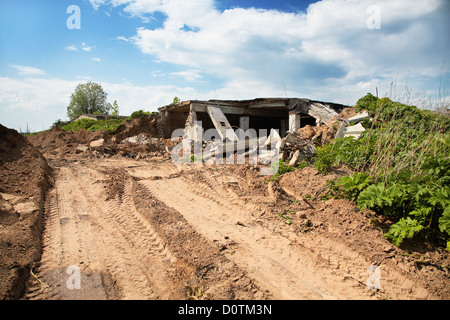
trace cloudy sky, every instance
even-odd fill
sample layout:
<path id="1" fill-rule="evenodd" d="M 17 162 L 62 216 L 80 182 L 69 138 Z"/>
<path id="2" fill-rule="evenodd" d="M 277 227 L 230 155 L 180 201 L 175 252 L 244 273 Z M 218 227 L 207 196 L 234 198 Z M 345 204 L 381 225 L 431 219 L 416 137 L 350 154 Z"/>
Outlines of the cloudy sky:
<path id="1" fill-rule="evenodd" d="M 261 97 L 300 97 L 352 105 L 368 92 L 397 99 L 428 99 L 433 102 L 448 95 L 450 68 L 450 0 L 409 1 L 403 0 L 371 0 L 367 1 L 339 0 L 308 1 L 290 0 L 66 0 L 0 0 L 0 123 L 10 128 L 36 131 L 49 128 L 56 119 L 65 120 L 70 96 L 77 84 L 92 81 L 100 83 L 108 94 L 108 101 L 118 101 L 121 114 L 127 115 L 136 110 L 156 111 L 158 107 L 169 104 L 176 95 L 183 100 L 198 99 L 251 99 Z"/>

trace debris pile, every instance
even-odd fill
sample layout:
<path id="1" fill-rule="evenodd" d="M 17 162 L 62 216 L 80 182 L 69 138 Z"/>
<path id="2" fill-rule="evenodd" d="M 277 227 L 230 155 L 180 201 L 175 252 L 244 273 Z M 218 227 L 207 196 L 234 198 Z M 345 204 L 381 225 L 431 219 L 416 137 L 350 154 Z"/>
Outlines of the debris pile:
<path id="1" fill-rule="evenodd" d="M 178 153 L 173 155 L 180 156 L 174 161 L 188 162 L 225 163 L 230 164 L 234 163 L 241 164 L 247 163 L 265 165 L 283 160 L 290 166 L 294 167 L 306 159 L 312 157 L 316 154 L 316 146 L 332 142 L 334 138 L 353 136 L 357 139 L 365 129 L 360 122 L 369 118 L 367 113 L 356 114 L 353 108 L 346 108 L 340 115 L 333 117 L 327 125 L 319 122 L 317 126 L 307 125 L 295 131 L 287 131 L 282 139 L 278 130 L 271 129 L 270 135 L 257 137 L 247 136 L 247 132 L 235 131 L 231 128 L 218 126 L 217 134 L 215 139 L 205 141 L 201 125 L 194 123 L 186 127 Z M 223 122 L 227 124 L 226 120 L 221 113 Z M 216 114 L 213 119 L 220 118 Z M 136 142 L 136 138 L 129 138 Z"/>
<path id="2" fill-rule="evenodd" d="M 137 159 L 137 160 L 153 156 L 160 156 L 165 154 L 168 150 L 165 144 L 163 139 L 152 137 L 148 134 L 142 133 L 136 136 L 129 137 L 123 140 L 118 144 L 116 148 L 118 156 L 126 156 Z"/>
<path id="3" fill-rule="evenodd" d="M 348 118 L 342 118 L 338 119 L 339 125 L 335 138 L 340 138 L 353 136 L 356 140 L 360 137 L 362 132 L 366 130 L 363 126 L 361 122 L 366 119 L 372 120 L 367 111 L 363 112 Z"/>
<path id="4" fill-rule="evenodd" d="M 289 159 L 289 166 L 295 166 L 304 159 L 310 157 L 314 155 L 316 150 L 315 146 L 311 139 L 304 139 L 300 133 L 294 132 L 289 132 L 287 136 L 282 140 L 282 150 L 280 150 L 281 158 L 285 160 Z"/>

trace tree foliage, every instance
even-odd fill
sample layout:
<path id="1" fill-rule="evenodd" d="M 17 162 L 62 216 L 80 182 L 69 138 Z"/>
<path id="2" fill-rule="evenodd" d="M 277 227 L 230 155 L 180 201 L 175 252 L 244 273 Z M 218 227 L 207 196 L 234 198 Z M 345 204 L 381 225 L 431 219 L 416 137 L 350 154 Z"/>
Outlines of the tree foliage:
<path id="1" fill-rule="evenodd" d="M 111 108 L 111 115 L 116 116 L 120 115 L 119 114 L 119 106 L 117 102 L 118 101 L 114 101 L 114 102 Z"/>
<path id="2" fill-rule="evenodd" d="M 172 104 L 179 104 L 181 101 L 181 99 L 177 96 L 175 96 L 173 100 Z"/>
<path id="3" fill-rule="evenodd" d="M 76 87 L 75 92 L 71 95 L 69 107 L 68 105 L 67 109 L 67 113 L 68 117 L 72 120 L 83 114 L 109 114 L 111 108 L 111 104 L 107 102 L 107 93 L 105 92 L 100 84 L 91 81 L 84 84 L 80 84 Z"/>

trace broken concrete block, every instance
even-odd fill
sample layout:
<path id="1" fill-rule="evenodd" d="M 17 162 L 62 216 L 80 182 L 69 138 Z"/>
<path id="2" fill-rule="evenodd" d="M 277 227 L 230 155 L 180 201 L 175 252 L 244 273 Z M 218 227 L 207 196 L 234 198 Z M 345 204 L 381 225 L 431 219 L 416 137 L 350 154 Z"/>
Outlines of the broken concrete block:
<path id="1" fill-rule="evenodd" d="M 304 154 L 308 155 L 312 155 L 316 153 L 316 149 L 315 145 L 311 142 L 307 142 L 304 147 L 303 152 Z"/>
<path id="2" fill-rule="evenodd" d="M 76 149 L 76 153 L 82 153 L 86 152 L 89 148 L 87 145 L 79 145 Z"/>
<path id="3" fill-rule="evenodd" d="M 295 133 L 290 132 L 284 139 L 285 144 L 290 145 L 296 145 L 301 143 L 302 141 L 302 139 Z"/>
<path id="4" fill-rule="evenodd" d="M 96 149 L 103 148 L 104 144 L 104 139 L 98 139 L 100 140 L 92 141 L 90 144 L 90 148 L 92 149 Z"/>
<path id="5" fill-rule="evenodd" d="M 361 125 L 363 124 L 359 123 L 356 125 L 347 127 L 343 124 L 342 123 L 337 133 L 336 134 L 335 138 L 349 137 L 352 136 L 356 139 L 358 139 L 360 137 L 361 133 L 365 131 L 366 129 Z"/>
<path id="6" fill-rule="evenodd" d="M 300 150 L 297 150 L 292 157 L 288 165 L 290 167 L 295 167 L 298 163 L 300 159 Z"/>
<path id="7" fill-rule="evenodd" d="M 344 133 L 345 136 L 354 136 L 356 140 L 357 139 L 360 137 L 361 133 L 365 131 L 366 129 L 361 125 L 363 124 L 359 123 L 358 124 L 353 126 L 347 127 Z"/>
<path id="8" fill-rule="evenodd" d="M 223 112 L 221 108 L 213 106 L 207 106 L 207 112 L 211 119 L 214 125 L 222 139 L 224 140 L 228 138 L 231 141 L 236 141 L 239 139 L 238 138 L 235 133 L 227 118 Z"/>
<path id="9" fill-rule="evenodd" d="M 338 129 L 335 135 L 336 140 L 337 139 L 345 137 L 344 136 L 344 132 L 346 128 L 346 124 L 343 122 L 342 121 L 339 125 Z"/>
<path id="10" fill-rule="evenodd" d="M 132 136 L 134 137 L 130 137 L 123 140 L 122 143 L 137 143 L 138 141 L 138 136 Z"/>
<path id="11" fill-rule="evenodd" d="M 354 116 L 347 119 L 350 123 L 357 122 L 359 122 L 363 120 L 364 119 L 370 119 L 370 117 L 368 111 L 364 111 Z"/>
<path id="12" fill-rule="evenodd" d="M 282 144 L 282 140 L 278 132 L 278 130 L 271 129 L 269 137 L 267 139 L 264 144 L 265 146 L 269 146 L 279 150 Z"/>

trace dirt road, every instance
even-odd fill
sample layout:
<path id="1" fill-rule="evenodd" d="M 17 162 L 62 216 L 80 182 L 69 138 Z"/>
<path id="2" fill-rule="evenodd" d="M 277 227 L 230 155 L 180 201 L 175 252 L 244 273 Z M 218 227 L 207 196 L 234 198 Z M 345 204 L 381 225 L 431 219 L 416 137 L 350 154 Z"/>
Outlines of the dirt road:
<path id="1" fill-rule="evenodd" d="M 394 262 L 382 236 L 374 243 L 372 239 L 355 250 L 351 245 L 355 240 L 364 241 L 364 236 L 344 240 L 336 224 L 305 219 L 305 212 L 318 219 L 321 211 L 328 210 L 323 203 L 313 209 L 301 207 L 297 200 L 277 206 L 267 194 L 267 185 L 263 183 L 256 185 L 236 170 L 203 166 L 175 165 L 168 159 L 155 158 L 148 161 L 138 161 L 123 159 L 54 162 L 55 186 L 46 197 L 43 253 L 40 265 L 34 272 L 25 296 L 28 299 L 186 299 L 194 297 L 204 299 L 399 299 L 433 298 L 432 294 L 419 283 L 412 280 L 403 272 L 398 260 Z M 381 280 L 378 290 L 368 288 L 367 279 Z M 275 214 L 280 207 L 286 215 Z M 370 245 L 375 251 L 365 250 Z"/>

